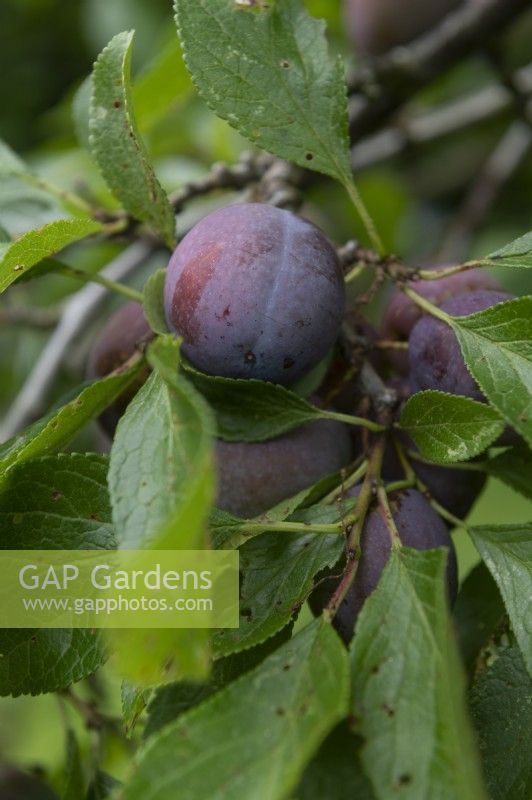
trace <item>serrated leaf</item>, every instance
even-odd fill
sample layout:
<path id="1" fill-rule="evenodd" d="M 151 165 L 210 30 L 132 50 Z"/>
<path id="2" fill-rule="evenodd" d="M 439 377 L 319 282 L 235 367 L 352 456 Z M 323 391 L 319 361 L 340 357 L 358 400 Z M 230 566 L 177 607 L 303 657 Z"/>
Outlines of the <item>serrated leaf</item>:
<path id="1" fill-rule="evenodd" d="M 127 211 L 153 228 L 170 248 L 175 247 L 175 215 L 166 194 L 157 180 L 146 149 L 138 134 L 131 104 L 130 72 L 133 37 L 133 32 L 123 32 L 115 36 L 99 56 L 93 71 L 90 113 L 89 138 L 91 151 L 110 189 L 123 204 Z"/>
<path id="2" fill-rule="evenodd" d="M 328 416 L 295 393 L 279 385 L 252 379 L 234 379 L 210 376 L 195 370 L 186 364 L 185 371 L 198 391 L 204 396 L 216 415 L 218 437 L 228 441 L 240 441 L 261 442 L 283 434 L 309 421 Z"/>
<path id="3" fill-rule="evenodd" d="M 491 262 L 496 262 L 496 266 L 504 266 L 521 268 L 527 268 L 532 267 L 532 232 L 527 233 L 500 249 L 492 253 L 483 260 Z"/>
<path id="4" fill-rule="evenodd" d="M 168 333 L 168 327 L 166 321 L 164 306 L 164 288 L 166 276 L 166 269 L 160 269 L 150 276 L 143 289 L 144 299 L 143 303 L 144 315 L 151 329 L 157 334 L 164 335 Z"/>
<path id="5" fill-rule="evenodd" d="M 532 451 L 524 444 L 509 449 L 487 461 L 485 465 L 486 471 L 491 475 L 501 480 L 506 484 L 528 498 L 532 500 Z"/>
<path id="6" fill-rule="evenodd" d="M 90 106 L 92 94 L 92 76 L 90 75 L 85 78 L 76 91 L 72 103 L 72 115 L 77 138 L 79 143 L 85 150 L 90 151 L 90 143 L 89 139 L 90 133 L 89 129 L 90 119 Z"/>
<path id="7" fill-rule="evenodd" d="M 81 218 L 77 219 L 63 219 L 52 222 L 38 229 L 29 231 L 16 240 L 6 248 L 1 256 L 0 265 L 0 292 L 4 291 L 8 286 L 27 273 L 33 267 L 48 257 L 62 250 L 68 246 L 102 230 L 102 225 L 96 221 Z"/>
<path id="8" fill-rule="evenodd" d="M 255 3 L 252 8 L 231 0 L 175 0 L 176 20 L 187 66 L 202 97 L 214 111 L 253 143 L 279 157 L 346 182 L 351 179 L 345 75 L 342 60 L 329 56 L 324 22 L 310 17 L 299 0 L 285 0 L 281 2 Z"/>
<path id="9" fill-rule="evenodd" d="M 149 547 L 153 549 L 202 549 L 206 544 L 206 523 L 214 492 L 212 439 L 213 425 L 209 409 L 190 384 L 178 375 L 179 342 L 172 337 L 157 339 L 148 350 L 148 358 L 154 372 L 135 397 L 118 425 L 111 453 L 109 483 L 115 527 L 120 546 L 127 549 Z M 209 643 L 207 630 L 183 629 L 115 631 L 113 639 L 124 674 L 138 684 L 152 684 L 177 678 L 203 679 L 209 669 Z"/>
<path id="10" fill-rule="evenodd" d="M 183 716 L 151 741 L 141 755 L 136 773 L 124 791 L 128 800 L 172 800 L 177 796 L 182 800 L 196 800 L 201 797 L 217 800 L 280 800 L 289 796 L 308 760 L 327 734 L 346 713 L 348 692 L 346 653 L 331 626 L 322 620 L 317 620 L 266 659 L 261 665 Z"/>
<path id="11" fill-rule="evenodd" d="M 524 297 L 498 304 L 484 311 L 467 317 L 453 318 L 452 325 L 460 344 L 468 368 L 490 402 L 519 433 L 532 445 L 532 297 Z"/>
<path id="12" fill-rule="evenodd" d="M 485 563 L 496 581 L 504 601 L 512 627 L 523 655 L 528 670 L 532 677 L 532 525 L 510 525 L 506 526 L 478 526 L 468 530 Z"/>
<path id="13" fill-rule="evenodd" d="M 323 569 L 335 565 L 343 551 L 344 541 L 342 536 L 317 534 L 273 534 L 264 534 L 249 542 L 240 549 L 241 588 L 240 593 L 240 628 L 219 630 L 214 634 L 213 645 L 218 656 L 237 652 L 261 643 L 282 629 L 298 612 L 312 590 L 314 576 Z"/>
<path id="14" fill-rule="evenodd" d="M 399 795 L 409 800 L 423 800 L 427 798 L 463 798 L 485 800 L 477 754 L 465 704 L 465 682 L 450 624 L 444 581 L 446 558 L 445 550 L 419 551 L 401 548 L 392 552 L 376 590 L 366 601 L 357 622 L 351 653 L 353 712 L 356 722 L 356 729 L 363 737 L 362 761 L 378 800 L 388 800 Z"/>
<path id="15" fill-rule="evenodd" d="M 462 658 L 467 670 L 468 674 L 472 674 L 481 649 L 485 646 L 504 616 L 504 605 L 499 591 L 496 584 L 483 562 L 474 567 L 462 583 L 453 612 L 453 616 L 457 633 Z"/>
<path id="16" fill-rule="evenodd" d="M 84 456 L 75 454 L 43 458 L 17 467 L 10 472 L 7 488 L 0 495 L 0 528 L 2 532 L 1 545 L 3 549 L 72 549 L 113 548 L 114 542 L 106 484 L 107 460 L 99 456 Z M 0 695 L 38 694 L 63 689 L 92 673 L 106 661 L 107 651 L 99 634 L 90 630 L 2 629 L 0 633 Z"/>
<path id="17" fill-rule="evenodd" d="M 532 751 L 530 733 L 532 729 L 532 682 L 528 674 L 519 649 L 516 645 L 499 649 L 493 662 L 481 673 L 471 693 L 471 709 L 477 732 L 487 784 L 492 800 L 528 800 L 532 795 Z"/>
<path id="18" fill-rule="evenodd" d="M 0 485 L 9 469 L 15 465 L 31 459 L 37 458 L 58 450 L 69 442 L 75 434 L 91 420 L 96 417 L 118 397 L 137 377 L 144 368 L 144 362 L 139 356 L 135 358 L 105 378 L 86 387 L 77 397 L 43 419 L 30 426 L 23 432 L 4 444 L 0 450 Z"/>
<path id="19" fill-rule="evenodd" d="M 470 398 L 452 395 L 437 391 L 425 391 L 414 395 L 408 400 L 401 414 L 400 427 L 409 433 L 423 456 L 436 463 L 447 464 L 469 459 L 481 453 L 495 441 L 503 432 L 505 425 L 499 414 L 493 408 Z"/>

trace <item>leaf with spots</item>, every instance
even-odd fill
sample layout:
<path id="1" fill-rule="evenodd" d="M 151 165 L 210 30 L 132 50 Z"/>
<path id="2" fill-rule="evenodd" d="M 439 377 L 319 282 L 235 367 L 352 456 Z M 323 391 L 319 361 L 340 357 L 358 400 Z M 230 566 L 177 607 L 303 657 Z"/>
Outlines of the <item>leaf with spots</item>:
<path id="1" fill-rule="evenodd" d="M 446 553 L 444 549 L 423 551 L 401 548 L 393 551 L 376 590 L 367 600 L 358 619 L 351 651 L 352 712 L 356 721 L 356 731 L 363 737 L 362 764 L 372 783 L 377 800 L 387 800 L 399 796 L 413 800 L 431 797 L 476 800 L 487 800 L 480 773 L 479 759 L 466 709 L 465 680 L 450 622 L 444 580 Z"/>
<path id="2" fill-rule="evenodd" d="M 133 38 L 133 32 L 123 32 L 115 36 L 100 55 L 94 67 L 92 79 L 92 95 L 90 108 L 89 137 L 90 149 L 110 189 L 123 204 L 126 211 L 152 228 L 171 249 L 175 246 L 175 216 L 166 194 L 157 179 L 146 149 L 137 131 L 131 100 L 130 73 Z"/>
<path id="3" fill-rule="evenodd" d="M 321 618 L 309 625 L 256 668 L 186 713 L 153 737 L 141 753 L 137 768 L 125 790 L 125 800 L 169 800 L 178 796 L 182 800 L 205 798 L 214 800 L 276 800 L 289 797 L 305 766 L 328 733 L 347 712 L 348 689 L 346 652 L 331 626 Z"/>
<path id="4" fill-rule="evenodd" d="M 0 255 L 0 293 L 9 286 L 23 276 L 27 275 L 31 269 L 50 256 L 59 252 L 66 247 L 102 230 L 102 225 L 92 220 L 79 218 L 57 220 L 37 229 L 31 230 L 24 234 L 4 248 Z"/>
<path id="5" fill-rule="evenodd" d="M 504 423 L 497 411 L 487 405 L 466 397 L 457 396 L 435 391 L 426 391 L 414 395 L 408 400 L 401 414 L 400 427 L 409 433 L 423 456 L 437 463 L 448 464 L 469 459 L 481 453 L 501 435 L 504 429 Z"/>
<path id="6" fill-rule="evenodd" d="M 107 459 L 99 456 L 85 456 L 76 454 L 48 457 L 22 464 L 12 470 L 0 496 L 1 549 L 110 549 L 114 547 L 114 535 L 106 483 Z M 63 689 L 92 673 L 106 660 L 107 652 L 101 636 L 95 631 L 62 629 L 0 629 L 0 695 L 38 694 Z"/>
<path id="7" fill-rule="evenodd" d="M 254 4 L 254 8 L 231 0 L 175 0 L 177 26 L 187 66 L 202 97 L 218 116 L 226 120 L 250 141 L 281 158 L 329 175 L 345 183 L 351 180 L 349 149 L 346 82 L 342 60 L 329 55 L 323 21 L 308 16 L 300 0 Z"/>

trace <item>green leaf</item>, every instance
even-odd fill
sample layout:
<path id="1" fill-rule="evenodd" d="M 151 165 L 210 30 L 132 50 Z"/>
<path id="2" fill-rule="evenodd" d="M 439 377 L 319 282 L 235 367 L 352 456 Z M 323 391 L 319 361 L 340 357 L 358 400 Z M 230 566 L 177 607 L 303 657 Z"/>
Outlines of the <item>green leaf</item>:
<path id="1" fill-rule="evenodd" d="M 67 733 L 67 751 L 64 786 L 61 796 L 62 800 L 79 800 L 85 795 L 85 781 L 80 751 L 76 737 L 73 731 L 69 730 Z"/>
<path id="2" fill-rule="evenodd" d="M 186 365 L 185 370 L 196 388 L 206 399 L 216 415 L 218 436 L 226 441 L 241 441 L 260 442 L 279 436 L 306 422 L 326 417 L 326 413 L 312 405 L 298 395 L 279 385 L 252 379 L 233 379 L 211 376 L 201 373 Z"/>
<path id="3" fill-rule="evenodd" d="M 480 526 L 469 529 L 469 533 L 498 586 L 504 601 L 512 627 L 524 657 L 528 671 L 532 676 L 532 595 L 530 590 L 532 578 L 532 525 L 510 525 L 506 526 Z"/>
<path id="4" fill-rule="evenodd" d="M 472 732 L 465 708 L 465 682 L 450 624 L 444 581 L 444 572 L 447 558 L 445 549 L 422 552 L 401 547 L 393 551 L 376 590 L 367 600 L 358 619 L 351 651 L 352 697 L 356 729 L 363 737 L 362 761 L 378 800 L 384 800 L 401 795 L 405 798 L 467 798 L 473 800 L 485 798 Z"/>
<path id="5" fill-rule="evenodd" d="M 5 549 L 74 549 L 113 548 L 114 539 L 106 487 L 107 460 L 99 456 L 84 456 L 75 454 L 49 457 L 23 464 L 10 471 L 8 485 L 0 495 L 0 528 L 2 532 L 1 546 Z M 1 629 L 0 634 L 0 695 L 38 694 L 63 689 L 92 673 L 106 660 L 107 653 L 101 636 L 91 630 Z"/>
<path id="6" fill-rule="evenodd" d="M 486 471 L 491 475 L 501 480 L 506 484 L 528 498 L 532 500 L 532 451 L 524 444 L 509 449 L 489 460 L 485 464 Z"/>
<path id="7" fill-rule="evenodd" d="M 166 321 L 164 306 L 164 288 L 166 276 L 166 269 L 160 269 L 150 276 L 143 289 L 144 299 L 143 307 L 144 309 L 144 315 L 151 329 L 157 334 L 164 335 L 168 333 L 168 327 Z"/>
<path id="8" fill-rule="evenodd" d="M 123 204 L 126 210 L 136 218 L 143 221 L 156 231 L 170 248 L 175 247 L 175 215 L 166 194 L 157 180 L 146 149 L 138 134 L 131 104 L 130 74 L 133 32 L 123 32 L 115 36 L 100 55 L 94 67 L 92 85 L 92 97 L 90 111 L 90 145 L 91 151 L 110 189 Z"/>
<path id="9" fill-rule="evenodd" d="M 158 53 L 154 60 L 136 80 L 133 87 L 133 104 L 140 129 L 149 129 L 161 119 L 169 114 L 173 107 L 189 94 L 192 88 L 191 82 L 184 64 L 178 41 L 174 38 Z"/>
<path id="10" fill-rule="evenodd" d="M 31 171 L 24 162 L 4 141 L 0 139 L 0 176 L 4 177 L 16 175 L 18 176 L 27 174 Z"/>
<path id="11" fill-rule="evenodd" d="M 453 318 L 451 322 L 460 344 L 467 366 L 489 401 L 520 434 L 532 445 L 532 297 L 524 297 L 498 304 L 484 311 L 467 317 Z"/>
<path id="12" fill-rule="evenodd" d="M 121 689 L 122 715 L 126 735 L 129 739 L 140 717 L 146 708 L 151 697 L 152 693 L 152 689 L 139 688 L 134 686 L 127 681 L 123 681 Z"/>
<path id="13" fill-rule="evenodd" d="M 279 157 L 346 182 L 351 179 L 345 75 L 342 60 L 329 56 L 324 22 L 308 16 L 300 0 L 286 0 L 282 2 L 254 3 L 252 8 L 231 0 L 175 0 L 176 20 L 187 66 L 202 97 L 218 116 L 226 120 L 250 141 Z"/>
<path id="14" fill-rule="evenodd" d="M 437 391 L 425 391 L 414 395 L 408 400 L 401 415 L 400 427 L 409 433 L 423 456 L 436 463 L 447 464 L 469 459 L 481 453 L 495 441 L 503 432 L 505 425 L 499 414 L 489 406 L 466 397 L 447 394 Z"/>
<path id="15" fill-rule="evenodd" d="M 214 800 L 274 800 L 289 797 L 305 765 L 330 730 L 346 713 L 348 696 L 346 653 L 331 626 L 322 620 L 317 620 L 266 659 L 261 665 L 187 713 L 152 739 L 141 755 L 136 773 L 124 791 L 127 800 L 189 800 L 204 798 Z"/>
<path id="16" fill-rule="evenodd" d="M 38 229 L 27 232 L 7 247 L 1 255 L 0 262 L 0 293 L 40 262 L 68 246 L 102 230 L 102 225 L 92 220 L 79 218 L 77 219 L 63 219 L 52 222 Z"/>
<path id="17" fill-rule="evenodd" d="M 171 337 L 155 341 L 148 350 L 148 358 L 155 371 L 135 397 L 118 425 L 111 453 L 109 481 L 115 526 L 120 545 L 126 549 L 150 546 L 158 548 L 194 549 L 203 545 L 206 518 L 213 495 L 213 425 L 209 409 L 192 387 L 178 374 L 179 343 Z"/>
<path id="18" fill-rule="evenodd" d="M 532 795 L 532 764 L 530 738 L 532 727 L 532 682 L 528 674 L 520 652 L 516 644 L 498 651 L 493 662 L 480 676 L 471 693 L 471 707 L 483 760 L 484 772 L 492 800 L 528 800 Z"/>
<path id="19" fill-rule="evenodd" d="M 241 588 L 240 593 L 240 628 L 216 631 L 212 644 L 217 655 L 226 655 L 259 644 L 279 631 L 296 615 L 312 590 L 314 576 L 324 568 L 333 566 L 338 560 L 343 550 L 344 542 L 343 537 L 336 535 L 312 534 L 287 534 L 274 533 L 262 535 L 244 545 L 240 551 Z"/>
<path id="20" fill-rule="evenodd" d="M 77 432 L 109 406 L 137 377 L 144 368 L 144 361 L 136 356 L 133 360 L 105 378 L 94 383 L 82 390 L 79 396 L 45 418 L 34 424 L 2 446 L 0 450 L 0 485 L 8 470 L 15 465 L 56 451 L 68 443 Z"/>
<path id="21" fill-rule="evenodd" d="M 492 262 L 496 262 L 496 266 L 503 266 L 523 268 L 527 268 L 532 267 L 532 232 L 530 232 L 520 237 L 504 247 L 490 254 L 485 260 Z"/>
<path id="22" fill-rule="evenodd" d="M 462 584 L 453 612 L 462 658 L 466 667 L 468 674 L 473 674 L 479 654 L 490 638 L 503 618 L 505 613 L 504 606 L 501 596 L 496 584 L 484 563 L 481 562 L 472 569 Z"/>
<path id="23" fill-rule="evenodd" d="M 106 480 L 108 461 L 104 456 L 73 454 L 58 454 L 23 463 L 10 470 L 0 492 L 0 524 L 2 549 L 65 550 L 88 549 L 112 549 L 115 545 L 115 540 Z"/>
<path id="24" fill-rule="evenodd" d="M 127 549 L 149 547 L 156 549 L 200 549 L 206 545 L 206 523 L 214 492 L 214 476 L 212 439 L 213 425 L 209 409 L 193 388 L 178 374 L 179 342 L 172 337 L 163 337 L 155 341 L 148 350 L 148 358 L 155 371 L 135 397 L 118 425 L 111 453 L 109 483 L 116 533 L 120 546 Z M 201 679 L 207 674 L 209 665 L 208 631 L 192 629 L 165 629 L 161 630 L 123 630 L 114 632 L 113 639 L 125 675 L 139 684 L 154 683 L 175 678 Z"/>

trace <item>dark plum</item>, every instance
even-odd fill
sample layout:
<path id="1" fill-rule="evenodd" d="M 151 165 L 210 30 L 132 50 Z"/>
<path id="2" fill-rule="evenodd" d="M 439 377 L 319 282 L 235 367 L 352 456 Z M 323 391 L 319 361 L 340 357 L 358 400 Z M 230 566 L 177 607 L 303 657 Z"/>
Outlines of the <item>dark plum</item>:
<path id="1" fill-rule="evenodd" d="M 413 489 L 407 489 L 393 494 L 389 497 L 390 505 L 399 536 L 403 545 L 419 550 L 425 550 L 443 547 L 448 549 L 446 579 L 448 598 L 451 605 L 455 603 L 458 587 L 458 570 L 455 549 L 446 526 L 421 493 Z M 354 582 L 348 594 L 338 610 L 334 622 L 335 627 L 346 644 L 351 640 L 358 615 L 366 599 L 376 588 L 391 551 L 391 541 L 390 534 L 379 508 L 370 511 L 366 519 L 361 539 L 361 556 Z M 326 589 L 321 589 L 320 600 L 323 604 L 325 591 L 331 597 L 338 580 L 324 582 Z M 352 496 L 357 494 L 359 487 L 351 491 Z M 313 610 L 317 610 L 312 602 Z"/>
<path id="2" fill-rule="evenodd" d="M 92 379 L 101 378 L 118 368 L 128 360 L 133 355 L 140 345 L 151 338 L 152 333 L 144 316 L 142 306 L 135 302 L 129 302 L 113 314 L 101 331 L 93 345 L 89 357 L 87 368 L 87 377 Z M 99 420 L 106 433 L 113 436 L 119 420 L 127 406 L 146 378 L 147 372 L 132 386 L 125 392 L 104 412 L 100 416 Z"/>
<path id="3" fill-rule="evenodd" d="M 165 307 L 168 327 L 184 338 L 183 352 L 193 365 L 206 373 L 233 378 L 256 378 L 289 385 L 320 362 L 336 341 L 343 317 L 345 301 L 342 272 L 334 249 L 322 232 L 312 224 L 287 211 L 263 204 L 238 204 L 218 210 L 201 220 L 178 246 L 170 260 L 165 287 Z"/>
<path id="4" fill-rule="evenodd" d="M 432 389 L 473 398 L 480 401 L 485 399 L 465 364 L 457 338 L 452 328 L 442 321 L 430 316 L 424 316 L 416 323 L 411 332 L 409 342 L 410 381 L 412 392 Z M 511 299 L 511 295 L 501 292 L 482 290 L 459 295 L 441 304 L 442 310 L 454 316 L 466 316 L 489 308 L 498 303 Z"/>
<path id="5" fill-rule="evenodd" d="M 280 437 L 261 443 L 228 442 L 218 441 L 216 445 L 216 455 L 218 482 L 218 507 L 240 517 L 246 518 L 256 516 L 328 475 L 338 471 L 351 461 L 351 441 L 348 428 L 341 423 L 327 420 L 319 420 L 304 425 Z"/>
<path id="6" fill-rule="evenodd" d="M 496 291 L 500 288 L 496 279 L 489 273 L 480 269 L 473 269 L 433 281 L 421 280 L 407 284 L 423 297 L 438 306 L 456 296 L 469 292 L 474 292 L 480 290 L 491 290 Z M 382 326 L 382 338 L 386 340 L 408 340 L 413 327 L 424 314 L 423 310 L 401 290 L 397 289 L 392 294 L 383 317 Z M 408 351 L 389 349 L 387 353 L 388 361 L 400 372 L 408 373 Z"/>
<path id="7" fill-rule="evenodd" d="M 406 44 L 421 35 L 443 19 L 446 15 L 460 4 L 461 0 L 344 0 L 344 17 L 349 35 L 360 53 L 372 57 L 380 55 L 397 46 Z"/>

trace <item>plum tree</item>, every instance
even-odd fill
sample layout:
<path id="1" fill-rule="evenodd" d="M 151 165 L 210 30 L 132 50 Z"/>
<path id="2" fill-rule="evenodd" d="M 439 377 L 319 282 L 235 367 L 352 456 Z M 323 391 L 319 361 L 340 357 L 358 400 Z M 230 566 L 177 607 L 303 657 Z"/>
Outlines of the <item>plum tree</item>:
<path id="1" fill-rule="evenodd" d="M 268 441 L 259 443 L 231 442 L 218 441 L 216 445 L 216 458 L 218 482 L 218 507 L 240 517 L 246 518 L 258 515 L 301 490 L 346 466 L 351 460 L 351 440 L 347 426 L 332 420 L 318 420 L 304 425 L 284 435 Z"/>
<path id="2" fill-rule="evenodd" d="M 87 377 L 93 379 L 102 378 L 125 363 L 135 352 L 139 345 L 151 338 L 152 333 L 144 316 L 142 306 L 135 302 L 129 302 L 113 314 L 102 330 L 92 346 L 87 365 Z M 140 379 L 125 392 L 107 409 L 100 416 L 99 420 L 106 433 L 113 436 L 120 417 L 124 412 L 127 406 L 146 378 L 147 372 Z"/>
<path id="3" fill-rule="evenodd" d="M 438 306 L 456 296 L 469 292 L 473 292 L 481 290 L 491 290 L 496 291 L 500 289 L 498 282 L 493 275 L 482 269 L 474 269 L 448 276 L 439 280 L 411 282 L 407 284 L 423 297 Z M 399 289 L 395 289 L 392 294 L 383 316 L 381 329 L 383 340 L 408 340 L 413 327 L 424 314 L 423 310 L 407 295 Z M 408 352 L 390 349 L 387 353 L 388 359 L 392 366 L 403 373 L 408 372 Z"/>
<path id="4" fill-rule="evenodd" d="M 184 338 L 183 352 L 193 365 L 206 373 L 234 378 L 256 378 L 289 385 L 318 363 L 332 347 L 338 335 L 343 316 L 345 300 L 342 273 L 335 251 L 323 233 L 310 223 L 287 211 L 266 205 L 253 203 L 229 206 L 207 216 L 192 229 L 178 246 L 170 260 L 165 287 L 165 307 L 168 326 Z"/>
<path id="5" fill-rule="evenodd" d="M 458 571 L 455 549 L 446 526 L 421 493 L 413 489 L 407 489 L 390 495 L 389 500 L 393 517 L 401 542 L 406 546 L 420 550 L 444 547 L 448 550 L 446 581 L 449 602 L 454 605 L 458 587 Z M 384 518 L 379 509 L 371 510 L 366 518 L 361 539 L 361 557 L 354 581 L 348 594 L 338 610 L 334 622 L 336 629 L 346 643 L 351 640 L 359 611 L 367 598 L 376 588 L 391 551 L 391 537 Z M 331 596 L 338 582 L 338 578 L 325 581 L 319 593 L 319 602 L 323 605 L 326 598 Z M 355 497 L 360 487 L 356 487 L 348 493 Z M 315 599 L 312 606 L 315 613 L 317 604 Z"/>
<path id="6" fill-rule="evenodd" d="M 413 327 L 409 340 L 410 385 L 413 392 L 430 389 L 466 396 L 482 401 L 484 396 L 466 367 L 455 332 L 445 323 L 431 316 L 424 316 Z M 441 304 L 442 310 L 454 316 L 464 316 L 482 311 L 498 303 L 511 299 L 511 295 L 501 292 L 481 290 L 459 295 Z"/>
<path id="7" fill-rule="evenodd" d="M 448 13 L 458 6 L 462 0 L 344 0 L 344 16 L 348 32 L 354 44 L 362 54 L 372 57 L 383 54 L 393 47 L 406 44 L 422 34 L 440 21 Z"/>

